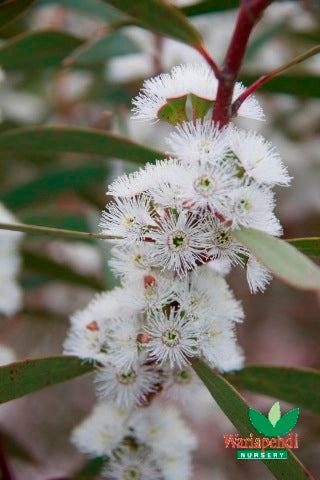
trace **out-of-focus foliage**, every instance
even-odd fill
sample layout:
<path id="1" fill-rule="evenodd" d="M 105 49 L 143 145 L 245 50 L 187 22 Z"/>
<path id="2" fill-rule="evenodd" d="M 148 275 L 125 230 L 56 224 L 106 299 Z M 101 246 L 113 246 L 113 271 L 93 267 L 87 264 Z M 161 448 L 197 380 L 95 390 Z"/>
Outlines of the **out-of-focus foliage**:
<path id="1" fill-rule="evenodd" d="M 203 62 L 201 55 L 189 47 L 203 42 L 214 58 L 221 62 L 231 35 L 238 0 L 203 0 L 199 2 L 173 2 L 176 6 L 154 1 L 50 0 L 17 0 L 0 4 L 0 62 L 5 76 L 0 85 L 0 107 L 2 118 L 0 125 L 0 200 L 16 213 L 22 222 L 67 229 L 98 231 L 99 212 L 109 198 L 105 196 L 108 183 L 116 176 L 162 157 L 168 146 L 164 143 L 165 129 L 159 126 L 157 135 L 150 127 L 130 121 L 130 101 L 137 93 L 144 79 L 182 62 Z M 21 282 L 25 289 L 25 308 L 16 318 L 2 324 L 3 337 L 14 345 L 20 358 L 59 355 L 69 313 L 85 305 L 95 291 L 112 287 L 115 281 L 106 265 L 109 250 L 99 241 L 59 242 L 28 235 L 24 242 Z M 258 95 L 266 111 L 267 121 L 259 128 L 265 136 L 272 136 L 295 179 L 279 203 L 279 212 L 287 237 L 319 236 L 319 111 L 319 58 L 314 58 L 265 84 Z M 34 456 L 42 465 L 34 469 L 24 463 L 13 464 L 24 480 L 54 478 L 68 471 L 76 473 L 74 479 L 91 478 L 102 467 L 98 460 L 79 471 L 80 459 L 67 443 L 70 430 L 88 410 L 91 401 L 90 385 L 75 381 L 75 393 L 65 385 L 53 387 L 47 397 L 41 392 L 17 405 L 17 412 L 10 417 L 32 420 L 31 425 L 0 417 L 0 423 L 13 430 L 12 439 L 21 439 L 16 448 L 0 433 L 6 452 L 29 462 Z M 243 297 L 248 321 L 239 331 L 250 362 L 319 367 L 317 298 L 312 295 L 305 297 L 275 282 L 265 296 L 249 297 L 239 274 L 234 283 L 238 297 Z M 320 10 L 316 1 L 276 2 L 267 12 L 250 43 L 241 78 L 245 85 L 320 42 Z M 297 371 L 291 382 L 286 381 L 284 370 L 258 372 L 255 379 L 252 366 L 229 379 L 234 385 L 288 401 L 312 411 L 316 411 L 316 401 L 309 387 L 315 384 L 313 374 Z M 223 478 L 254 478 L 269 479 L 262 467 L 244 462 L 233 462 L 216 447 L 213 455 L 211 446 L 212 430 L 223 431 L 231 427 L 224 423 L 208 427 L 207 420 L 202 423 L 202 452 L 196 466 L 195 479 Z M 74 359 L 49 358 L 38 361 L 34 369 L 22 361 L 19 372 L 21 383 L 11 392 L 13 398 L 89 371 L 91 365 L 82 365 Z M 303 439 L 300 456 L 312 472 L 317 472 L 319 426 L 304 413 L 301 419 Z M 224 408 L 233 408 L 232 421 L 243 429 L 241 397 L 234 393 L 226 403 L 231 387 L 222 378 L 213 377 L 225 395 L 216 401 Z M 319 257 L 319 239 L 294 240 L 294 245 L 307 255 Z M 6 381 L 10 385 L 10 367 L 1 367 L 0 395 L 3 402 L 10 398 L 1 396 Z M 28 440 L 30 428 L 40 433 L 32 445 L 29 456 Z M 287 478 L 304 478 L 301 472 L 286 470 Z M 303 443 L 312 443 L 310 454 Z M 274 465 L 278 476 L 283 465 Z M 239 403 L 237 408 L 232 407 L 232 399 Z M 137 27 L 137 16 L 144 29 Z M 256 406 L 263 401 L 255 397 Z M 48 414 L 55 417 L 51 425 Z M 289 466 L 296 465 L 291 457 Z M 42 375 L 33 374 L 37 368 Z M 139 10 L 132 11 L 138 2 Z M 187 43 L 178 43 L 172 37 Z"/>

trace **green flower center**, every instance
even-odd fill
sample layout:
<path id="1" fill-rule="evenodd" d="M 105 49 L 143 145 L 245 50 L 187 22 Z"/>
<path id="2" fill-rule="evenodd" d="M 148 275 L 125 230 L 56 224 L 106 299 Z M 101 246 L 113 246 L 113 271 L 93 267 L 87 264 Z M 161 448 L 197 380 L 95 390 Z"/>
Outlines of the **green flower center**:
<path id="1" fill-rule="evenodd" d="M 170 249 L 179 252 L 177 251 L 182 251 L 185 249 L 188 244 L 188 239 L 187 234 L 183 231 L 178 230 L 171 233 L 169 237 L 168 244 L 168 245 Z"/>
<path id="2" fill-rule="evenodd" d="M 209 175 L 205 174 L 195 180 L 194 185 L 196 192 L 202 195 L 207 196 L 213 193 L 215 189 L 215 183 L 212 178 Z"/>
<path id="3" fill-rule="evenodd" d="M 238 203 L 236 207 L 239 213 L 246 213 L 250 210 L 251 206 L 247 199 L 241 199 Z"/>
<path id="4" fill-rule="evenodd" d="M 177 383 L 182 384 L 186 384 L 190 383 L 191 379 L 191 376 L 188 371 L 189 370 L 183 369 L 178 371 L 175 374 L 175 379 Z"/>
<path id="5" fill-rule="evenodd" d="M 141 475 L 139 470 L 138 468 L 134 466 L 129 466 L 124 472 L 124 480 L 137 480 L 141 479 Z"/>
<path id="6" fill-rule="evenodd" d="M 226 231 L 219 231 L 221 232 L 217 232 L 213 237 L 213 243 L 218 246 L 222 248 L 228 248 L 230 245 L 232 241 L 232 238 L 230 233 Z"/>
<path id="7" fill-rule="evenodd" d="M 125 385 L 131 385 L 135 382 L 136 376 L 137 376 L 135 371 L 133 370 L 127 373 L 123 373 L 117 374 L 117 377 L 120 384 Z"/>
<path id="8" fill-rule="evenodd" d="M 163 334 L 162 336 L 162 340 L 165 345 L 169 347 L 173 347 L 177 346 L 180 342 L 180 335 L 178 331 L 172 328 L 168 328 Z"/>

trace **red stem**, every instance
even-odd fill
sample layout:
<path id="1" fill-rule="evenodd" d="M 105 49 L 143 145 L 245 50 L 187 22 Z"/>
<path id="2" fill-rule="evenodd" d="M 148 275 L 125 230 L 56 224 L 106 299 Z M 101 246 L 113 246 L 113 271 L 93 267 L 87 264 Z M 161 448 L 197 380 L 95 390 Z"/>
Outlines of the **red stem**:
<path id="1" fill-rule="evenodd" d="M 250 35 L 253 29 L 265 10 L 272 0 L 242 0 L 238 15 L 236 24 L 230 44 L 220 73 L 218 90 L 215 105 L 213 112 L 213 121 L 220 124 L 220 128 L 229 123 L 232 113 L 231 108 L 233 92 L 243 60 Z"/>
<path id="2" fill-rule="evenodd" d="M 201 54 L 213 71 L 217 79 L 218 79 L 220 75 L 220 71 L 217 65 L 213 59 L 208 52 L 203 44 L 202 44 L 197 47 L 198 52 Z"/>

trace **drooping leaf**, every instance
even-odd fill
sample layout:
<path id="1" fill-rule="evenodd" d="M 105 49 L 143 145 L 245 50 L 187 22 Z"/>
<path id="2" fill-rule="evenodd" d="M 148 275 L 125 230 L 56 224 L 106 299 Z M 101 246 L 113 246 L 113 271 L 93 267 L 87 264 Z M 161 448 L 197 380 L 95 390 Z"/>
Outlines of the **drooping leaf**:
<path id="1" fill-rule="evenodd" d="M 320 98 L 319 79 L 318 75 L 304 74 L 286 74 L 274 78 L 270 81 L 266 83 L 259 88 L 259 93 L 263 93 L 278 94 L 278 93 L 292 95 L 303 98 L 308 98 L 312 97 L 316 98 Z M 240 80 L 247 86 L 248 86 L 255 82 L 259 77 L 269 73 L 270 72 L 258 72 L 254 75 L 244 73 L 240 75 Z"/>
<path id="2" fill-rule="evenodd" d="M 226 376 L 227 380 L 237 387 L 241 387 L 256 393 L 259 393 L 280 399 L 302 407 L 316 414 L 320 415 L 320 370 L 300 368 L 281 367 L 258 365 L 248 365 L 243 369 L 235 373 Z"/>
<path id="3" fill-rule="evenodd" d="M 111 34 L 109 33 L 103 37 L 99 38 L 96 42 L 92 43 L 90 42 L 81 46 L 81 47 L 73 52 L 70 58 L 66 60 L 67 65 L 76 65 L 85 66 L 100 63 L 105 63 L 108 59 L 119 56 L 134 54 L 140 51 L 135 43 L 126 35 L 119 33 L 115 33 Z"/>
<path id="4" fill-rule="evenodd" d="M 1 2 L 0 7 L 0 28 L 8 24 L 12 21 L 16 19 L 27 11 L 29 7 L 31 7 L 35 0 L 16 0 L 13 2 L 10 0 L 6 0 Z"/>
<path id="5" fill-rule="evenodd" d="M 249 407 L 244 399 L 227 380 L 213 370 L 200 359 L 191 359 L 192 366 L 209 391 L 212 396 L 223 411 L 239 432 L 242 437 L 249 437 L 250 433 L 256 433 L 249 419 L 248 412 Z M 288 457 L 286 461 L 281 461 L 261 460 L 272 473 L 277 480 L 314 480 L 311 475 L 292 452 L 291 450 L 288 450 Z"/>
<path id="6" fill-rule="evenodd" d="M 28 207 L 36 202 L 46 201 L 67 191 L 72 190 L 76 190 L 90 184 L 103 180 L 106 170 L 103 165 L 94 164 L 71 168 L 57 168 L 48 170 L 41 176 L 33 180 L 17 186 L 0 195 L 1 200 L 11 209 Z"/>
<path id="7" fill-rule="evenodd" d="M 131 0 L 103 0 L 136 20 L 137 24 L 145 28 L 176 39 L 184 42 L 192 46 L 199 46 L 202 42 L 201 36 L 181 12 L 177 8 L 162 0 L 135 0 L 134 2 Z"/>
<path id="8" fill-rule="evenodd" d="M 71 153 L 93 155 L 105 157 L 119 158 L 141 164 L 148 162 L 152 162 L 158 159 L 164 158 L 164 153 L 113 134 L 94 129 L 74 127 L 42 127 L 30 127 L 6 131 L 0 135 L 0 152 L 23 155 L 23 152 L 28 152 L 36 155 L 47 154 L 58 154 Z"/>
<path id="9" fill-rule="evenodd" d="M 103 283 L 94 277 L 81 274 L 65 264 L 59 263 L 44 255 L 27 250 L 23 250 L 23 266 L 28 270 L 42 275 L 52 280 L 83 287 L 89 288 L 100 291 L 103 290 Z"/>
<path id="10" fill-rule="evenodd" d="M 285 240 L 289 243 L 306 255 L 314 257 L 320 257 L 320 237 L 311 237 L 309 238 L 305 238 L 287 239 Z"/>
<path id="11" fill-rule="evenodd" d="M 83 374 L 91 372 L 93 368 L 92 364 L 87 363 L 85 364 L 79 358 L 71 356 L 53 356 L 51 357 L 29 359 L 0 367 L 0 403 L 4 403 L 52 385 L 72 379 Z"/>
<path id="12" fill-rule="evenodd" d="M 252 424 L 258 432 L 265 436 L 274 437 L 276 436 L 276 431 L 274 427 L 271 423 L 268 418 L 267 418 L 261 413 L 251 408 L 249 408 L 249 417 Z"/>
<path id="13" fill-rule="evenodd" d="M 272 425 L 275 426 L 281 416 L 281 412 L 279 400 L 273 404 L 273 405 L 270 409 L 268 414 L 268 418 Z"/>
<path id="14" fill-rule="evenodd" d="M 123 16 L 119 13 L 113 8 L 107 5 L 100 0 L 37 0 L 37 6 L 47 5 L 54 4 L 61 5 L 78 10 L 87 14 L 87 15 L 99 17 L 97 18 L 108 21 L 115 21 L 120 20 Z"/>
<path id="15" fill-rule="evenodd" d="M 15 70 L 24 70 L 38 68 L 43 68 L 60 66 L 63 59 L 71 54 L 73 50 L 81 45 L 82 41 L 68 33 L 51 30 L 37 31 L 24 33 L 1 44 L 0 49 L 0 64 L 6 71 Z"/>
<path id="16" fill-rule="evenodd" d="M 276 436 L 283 436 L 290 432 L 293 429 L 297 422 L 299 415 L 299 408 L 295 408 L 287 413 L 281 417 L 275 426 Z"/>
<path id="17" fill-rule="evenodd" d="M 258 230 L 247 228 L 242 228 L 233 232 L 235 237 L 241 242 L 256 256 L 258 260 L 270 270 L 273 274 L 284 282 L 294 287 L 305 290 L 320 290 L 320 268 L 308 258 L 287 242 L 274 237 Z"/>
<path id="18" fill-rule="evenodd" d="M 193 16 L 210 13 L 214 13 L 230 9 L 234 9 L 239 7 L 239 0 L 203 0 L 193 4 L 185 6 L 180 9 L 186 16 Z"/>

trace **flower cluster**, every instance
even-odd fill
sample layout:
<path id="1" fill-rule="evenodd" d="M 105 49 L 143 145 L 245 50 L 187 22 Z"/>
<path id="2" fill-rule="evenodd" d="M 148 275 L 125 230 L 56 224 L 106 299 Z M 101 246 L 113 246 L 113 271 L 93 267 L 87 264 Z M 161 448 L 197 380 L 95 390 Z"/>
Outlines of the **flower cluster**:
<path id="1" fill-rule="evenodd" d="M 105 457 L 104 476 L 111 480 L 184 480 L 191 477 L 191 451 L 195 448 L 196 440 L 191 432 L 185 425 L 175 408 L 171 407 L 165 407 L 159 403 L 155 402 L 149 407 L 131 412 L 119 408 L 108 402 L 99 402 L 91 413 L 73 432 L 72 441 L 81 451 L 93 457 Z"/>
<path id="2" fill-rule="evenodd" d="M 0 302 L 0 314 L 8 316 L 15 314 L 21 306 L 22 298 L 22 292 L 17 280 L 17 276 L 19 272 L 21 260 L 18 250 L 19 244 L 23 235 L 19 232 L 16 232 L 1 230 L 0 235 Z M 0 221 L 4 223 L 14 223 L 17 221 L 12 214 L 5 208 L 3 204 L 0 204 Z"/>
<path id="3" fill-rule="evenodd" d="M 137 428 L 151 421 L 148 413 L 154 397 L 165 394 L 180 399 L 197 384 L 189 362 L 195 357 L 201 358 L 221 372 L 239 369 L 243 364 L 243 353 L 236 340 L 235 325 L 243 320 L 243 310 L 223 278 L 235 264 L 245 268 L 251 292 L 264 291 L 271 275 L 232 233 L 240 227 L 259 229 L 276 236 L 281 234 L 281 226 L 274 213 L 275 200 L 272 188 L 276 185 L 289 185 L 290 178 L 276 149 L 259 134 L 242 130 L 232 124 L 222 129 L 207 118 L 216 98 L 217 81 L 207 66 L 187 65 L 174 68 L 170 74 L 161 75 L 145 82 L 142 92 L 134 101 L 136 118 L 151 120 L 162 119 L 176 126 L 168 138 L 168 158 L 149 164 L 134 173 L 120 176 L 109 187 L 107 194 L 114 197 L 102 215 L 101 225 L 103 233 L 115 237 L 110 267 L 121 283 L 115 290 L 97 295 L 85 309 L 75 313 L 71 319 L 71 326 L 65 345 L 65 352 L 96 363 L 96 384 L 99 397 L 130 413 L 130 422 L 138 415 L 139 421 L 131 430 L 135 439 L 133 452 L 126 443 L 109 450 L 108 478 L 120 479 L 129 478 L 189 478 L 188 472 L 171 477 L 161 462 L 147 459 L 147 448 L 157 449 L 162 442 L 171 442 L 172 432 L 165 438 L 163 430 L 156 444 L 152 444 L 151 438 L 139 437 Z M 148 471 L 145 475 L 126 477 L 121 473 L 133 457 L 138 463 L 141 454 Z M 256 99 L 249 97 L 239 111 L 239 115 L 260 119 L 264 116 Z M 78 430 L 92 432 L 98 425 L 91 419 L 90 427 Z M 244 88 L 237 84 L 235 96 Z M 84 443 L 95 444 L 81 435 Z"/>

